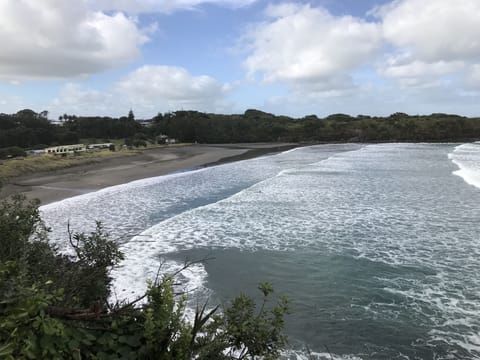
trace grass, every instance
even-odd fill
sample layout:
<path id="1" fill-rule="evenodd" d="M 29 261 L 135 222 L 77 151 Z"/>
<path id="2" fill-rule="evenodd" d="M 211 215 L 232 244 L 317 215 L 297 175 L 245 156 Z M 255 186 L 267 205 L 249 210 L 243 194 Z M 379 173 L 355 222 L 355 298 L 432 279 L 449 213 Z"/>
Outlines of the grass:
<path id="1" fill-rule="evenodd" d="M 121 149 L 124 144 L 124 139 L 106 139 L 86 138 L 81 138 L 79 142 L 80 144 L 84 144 L 107 143 L 113 143 L 116 147 L 117 149 Z M 192 143 L 184 143 L 166 144 L 159 144 L 153 143 L 149 141 L 145 141 L 147 142 L 147 148 L 141 147 L 137 149 L 139 150 L 156 148 L 169 147 L 176 147 L 181 146 L 192 145 Z"/>
<path id="2" fill-rule="evenodd" d="M 75 166 L 96 163 L 109 158 L 134 155 L 142 152 L 139 150 L 123 150 L 115 152 L 112 152 L 108 150 L 99 151 L 86 153 L 76 156 L 69 156 L 65 157 L 50 155 L 46 155 L 31 157 L 27 157 L 23 159 L 15 159 L 3 161 L 0 166 L 0 178 L 7 179 L 34 173 L 58 170 Z"/>
<path id="3" fill-rule="evenodd" d="M 36 173 L 59 170 L 76 166 L 101 162 L 106 159 L 124 156 L 128 156 L 142 153 L 143 150 L 156 148 L 169 147 L 176 147 L 189 145 L 185 143 L 181 143 L 168 145 L 152 144 L 149 143 L 146 148 L 130 149 L 123 149 L 113 152 L 106 150 L 82 153 L 76 156 L 70 156 L 64 157 L 52 155 L 45 155 L 28 157 L 21 159 L 16 159 L 0 161 L 0 180 L 7 180 L 12 178 Z M 88 143 L 86 141 L 82 143 Z"/>
<path id="4" fill-rule="evenodd" d="M 169 147 L 176 147 L 190 145 L 186 143 L 180 143 L 167 145 L 163 144 L 157 144 L 147 143 L 147 148 L 129 149 L 121 149 L 124 139 L 115 139 L 107 141 L 114 143 L 119 150 L 113 152 L 106 150 L 82 153 L 76 156 L 69 156 L 65 157 L 50 155 L 44 155 L 32 157 L 27 157 L 23 159 L 16 159 L 0 161 L 0 180 L 7 180 L 12 178 L 42 172 L 53 171 L 72 167 L 82 165 L 97 163 L 109 158 L 133 155 L 142 153 L 143 150 L 156 148 Z M 98 139 L 81 139 L 80 143 L 86 144 L 93 143 L 103 143 Z"/>

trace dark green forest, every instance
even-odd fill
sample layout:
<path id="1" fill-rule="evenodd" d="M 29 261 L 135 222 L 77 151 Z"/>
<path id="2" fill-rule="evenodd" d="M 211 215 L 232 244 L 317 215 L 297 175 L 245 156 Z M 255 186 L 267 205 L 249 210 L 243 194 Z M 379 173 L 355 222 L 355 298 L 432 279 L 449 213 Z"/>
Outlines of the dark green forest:
<path id="1" fill-rule="evenodd" d="M 35 149 L 53 145 L 59 145 L 77 143 L 86 138 L 105 139 L 125 139 L 125 144 L 131 144 L 148 141 L 154 143 L 159 141 L 159 135 L 165 135 L 183 142 L 214 143 L 259 142 L 390 142 L 394 141 L 407 142 L 417 142 L 468 141 L 480 138 L 480 119 L 447 114 L 415 115 L 396 113 L 386 117 L 375 117 L 360 115 L 354 117 L 344 114 L 335 114 L 322 118 L 313 115 L 297 118 L 276 115 L 251 109 L 242 114 L 227 115 L 206 113 L 195 111 L 179 111 L 159 114 L 151 119 L 144 119 L 141 123 L 136 120 L 132 111 L 126 116 L 118 118 L 106 117 L 86 117 L 64 114 L 53 124 L 48 118 L 48 111 L 37 113 L 32 110 L 26 109 L 13 114 L 0 114 L 0 148 L 19 147 L 23 149 Z"/>

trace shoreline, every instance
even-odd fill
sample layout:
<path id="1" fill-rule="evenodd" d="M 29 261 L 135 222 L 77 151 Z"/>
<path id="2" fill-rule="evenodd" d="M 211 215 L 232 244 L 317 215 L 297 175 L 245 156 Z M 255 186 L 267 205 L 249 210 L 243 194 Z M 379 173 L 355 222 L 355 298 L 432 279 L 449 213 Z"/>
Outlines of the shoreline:
<path id="1" fill-rule="evenodd" d="M 180 172 L 186 172 L 196 169 L 259 157 L 264 155 L 277 153 L 301 146 L 300 144 L 290 143 L 248 143 L 244 144 L 198 144 L 173 147 L 147 149 L 137 155 L 122 156 L 91 163 L 58 170 L 31 174 L 11 179 L 0 189 L 0 200 L 15 194 L 23 194 L 29 199 L 40 199 L 40 205 L 44 205 L 86 193 L 97 191 L 101 189 L 138 180 Z"/>

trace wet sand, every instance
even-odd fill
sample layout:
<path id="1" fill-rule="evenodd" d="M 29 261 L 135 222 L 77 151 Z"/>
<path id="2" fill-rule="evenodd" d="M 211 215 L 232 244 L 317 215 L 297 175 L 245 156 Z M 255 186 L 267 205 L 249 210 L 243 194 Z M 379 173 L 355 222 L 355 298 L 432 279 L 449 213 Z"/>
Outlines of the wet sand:
<path id="1" fill-rule="evenodd" d="M 101 162 L 73 167 L 55 171 L 28 175 L 12 179 L 0 190 L 0 199 L 18 193 L 24 194 L 30 199 L 39 199 L 43 205 L 78 195 L 99 190 L 103 188 L 130 182 L 136 180 L 209 166 L 251 158 L 275 152 L 284 151 L 297 146 L 296 144 L 260 143 L 262 144 L 193 145 L 168 147 L 148 149 L 137 155 L 106 159 Z"/>

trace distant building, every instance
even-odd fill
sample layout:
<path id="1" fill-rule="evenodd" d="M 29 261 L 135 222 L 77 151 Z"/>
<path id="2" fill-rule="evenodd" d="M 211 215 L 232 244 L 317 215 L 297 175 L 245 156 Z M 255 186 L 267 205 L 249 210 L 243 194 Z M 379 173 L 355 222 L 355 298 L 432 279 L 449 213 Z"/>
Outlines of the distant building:
<path id="1" fill-rule="evenodd" d="M 59 120 L 55 119 L 49 119 L 49 121 L 50 123 L 55 125 L 62 126 L 64 125 L 64 122 L 63 121 L 58 119 Z"/>
<path id="2" fill-rule="evenodd" d="M 115 150 L 115 145 L 112 143 L 100 143 L 96 144 L 91 144 L 87 145 L 87 149 L 90 150 L 95 150 L 106 149 Z"/>
<path id="3" fill-rule="evenodd" d="M 160 135 L 158 136 L 157 137 L 157 143 L 160 144 L 166 144 L 168 137 L 167 135 Z"/>
<path id="4" fill-rule="evenodd" d="M 139 120 L 136 120 L 136 122 L 145 127 L 149 127 L 153 125 L 153 120 L 151 119 L 143 119 Z"/>
<path id="5" fill-rule="evenodd" d="M 170 138 L 166 135 L 159 135 L 157 138 L 157 143 L 160 144 L 174 144 L 178 141 L 176 139 L 172 138 Z"/>
<path id="6" fill-rule="evenodd" d="M 75 153 L 84 152 L 87 150 L 85 145 L 83 144 L 76 144 L 74 145 L 64 145 L 53 147 L 46 148 L 45 151 L 46 154 L 61 155 L 73 154 Z"/>
<path id="7" fill-rule="evenodd" d="M 42 155 L 46 153 L 46 150 L 44 149 L 41 149 L 37 150 L 31 150 L 27 151 L 27 154 L 31 156 L 37 156 Z"/>

